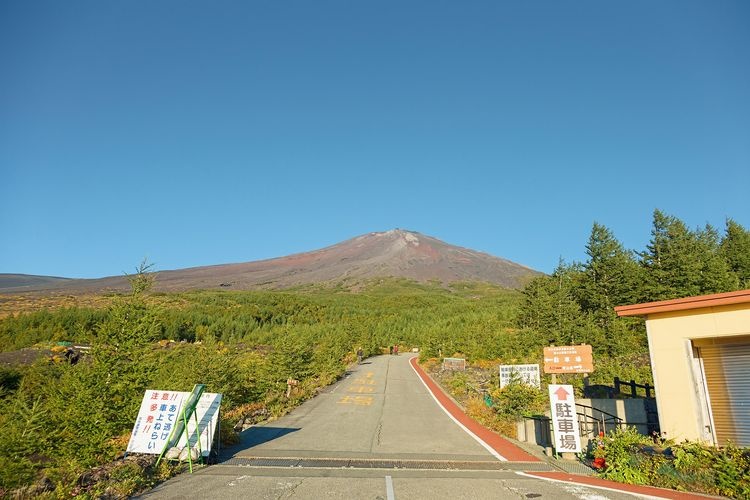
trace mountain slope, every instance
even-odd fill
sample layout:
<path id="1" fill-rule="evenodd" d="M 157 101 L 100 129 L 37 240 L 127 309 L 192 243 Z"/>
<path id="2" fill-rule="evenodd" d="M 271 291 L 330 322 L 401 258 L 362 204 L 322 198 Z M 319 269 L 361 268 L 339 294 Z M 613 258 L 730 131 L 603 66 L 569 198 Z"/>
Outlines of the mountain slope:
<path id="1" fill-rule="evenodd" d="M 8 288 L 41 287 L 54 286 L 75 281 L 74 279 L 67 278 L 20 274 L 12 274 L 0 273 L 0 290 Z"/>
<path id="2" fill-rule="evenodd" d="M 438 239 L 415 232 L 396 229 L 391 231 L 366 234 L 319 250 L 266 260 L 244 263 L 218 265 L 159 272 L 156 281 L 156 291 L 171 291 L 217 288 L 239 290 L 266 288 L 278 289 L 317 283 L 352 285 L 374 277 L 401 277 L 423 282 L 436 280 L 445 283 L 460 281 L 483 281 L 509 288 L 519 288 L 531 277 L 540 273 L 524 266 L 480 252 L 448 244 Z M 111 277 L 94 280 L 78 280 L 40 288 L 26 287 L 27 291 L 33 289 L 79 291 L 128 290 L 128 283 L 124 277 Z"/>

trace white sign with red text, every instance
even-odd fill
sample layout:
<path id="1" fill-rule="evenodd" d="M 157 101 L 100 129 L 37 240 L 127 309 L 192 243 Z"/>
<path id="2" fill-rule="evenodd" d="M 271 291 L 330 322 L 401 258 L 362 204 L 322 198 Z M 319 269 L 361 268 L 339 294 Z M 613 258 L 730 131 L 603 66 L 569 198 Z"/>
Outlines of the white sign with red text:
<path id="1" fill-rule="evenodd" d="M 128 453 L 160 454 L 180 414 L 183 402 L 187 400 L 190 392 L 153 390 L 146 390 L 131 436 L 127 449 Z M 207 457 L 210 452 L 216 431 L 219 418 L 219 412 L 222 394 L 204 393 L 196 407 L 195 417 L 191 417 L 188 423 L 188 433 L 191 446 L 195 446 L 200 437 L 202 455 Z M 187 437 L 183 434 L 177 447 L 181 448 L 185 446 Z"/>
<path id="2" fill-rule="evenodd" d="M 571 385 L 554 385 L 552 384 L 548 386 L 551 405 L 551 413 L 553 425 L 555 449 L 559 453 L 581 453 L 581 447 L 580 433 L 573 388 Z"/>

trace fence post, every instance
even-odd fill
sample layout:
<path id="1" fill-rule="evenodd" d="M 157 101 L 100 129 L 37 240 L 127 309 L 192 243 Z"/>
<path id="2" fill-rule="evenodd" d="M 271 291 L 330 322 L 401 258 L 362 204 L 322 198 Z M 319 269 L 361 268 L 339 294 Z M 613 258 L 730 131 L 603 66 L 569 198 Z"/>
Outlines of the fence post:
<path id="1" fill-rule="evenodd" d="M 621 383 L 619 377 L 614 377 L 614 387 L 615 393 L 620 393 L 620 385 Z"/>
<path id="2" fill-rule="evenodd" d="M 651 398 L 651 390 L 652 388 L 650 384 L 646 383 L 645 386 L 646 396 L 647 398 Z"/>
<path id="3" fill-rule="evenodd" d="M 631 397 L 633 397 L 633 398 L 637 397 L 637 389 L 635 380 L 630 379 L 632 380 L 630 381 Z"/>

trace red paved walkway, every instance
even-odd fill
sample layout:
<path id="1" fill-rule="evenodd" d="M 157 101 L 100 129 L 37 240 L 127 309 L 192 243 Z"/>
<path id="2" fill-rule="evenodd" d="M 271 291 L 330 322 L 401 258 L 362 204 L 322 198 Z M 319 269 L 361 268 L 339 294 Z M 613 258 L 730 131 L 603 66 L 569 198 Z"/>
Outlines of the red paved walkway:
<path id="1" fill-rule="evenodd" d="M 540 462 L 538 458 L 531 455 L 519 448 L 496 433 L 491 431 L 467 416 L 459 406 L 447 395 L 443 391 L 441 387 L 432 380 L 417 363 L 417 358 L 415 355 L 410 361 L 413 368 L 437 400 L 450 415 L 505 459 L 509 461 Z"/>
<path id="2" fill-rule="evenodd" d="M 416 356 L 409 360 L 414 370 L 441 405 L 451 416 L 505 459 L 509 461 L 534 462 L 541 462 L 538 458 L 527 453 L 502 437 L 478 423 L 466 415 L 463 411 L 417 363 L 418 357 Z M 654 487 L 624 484 L 594 477 L 573 474 L 562 472 L 525 472 L 519 474 L 551 480 L 573 483 L 612 490 L 639 494 L 659 498 L 678 500 L 716 498 L 699 494 L 682 492 Z"/>
<path id="3" fill-rule="evenodd" d="M 571 482 L 579 484 L 644 495 L 660 498 L 678 500 L 697 499 L 718 498 L 716 497 L 647 486 L 624 484 L 594 477 L 578 475 L 574 475 L 562 472 L 525 472 L 524 475 L 566 482 Z"/>

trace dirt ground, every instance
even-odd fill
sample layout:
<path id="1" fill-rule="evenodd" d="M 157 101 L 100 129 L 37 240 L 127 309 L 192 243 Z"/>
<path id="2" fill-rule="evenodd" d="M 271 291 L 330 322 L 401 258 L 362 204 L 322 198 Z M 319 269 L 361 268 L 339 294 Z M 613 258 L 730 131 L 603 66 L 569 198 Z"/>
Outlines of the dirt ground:
<path id="1" fill-rule="evenodd" d="M 52 352 L 48 349 L 26 348 L 21 350 L 6 352 L 0 352 L 0 366 L 9 367 L 21 365 L 29 365 L 33 363 L 42 356 L 50 357 Z"/>

